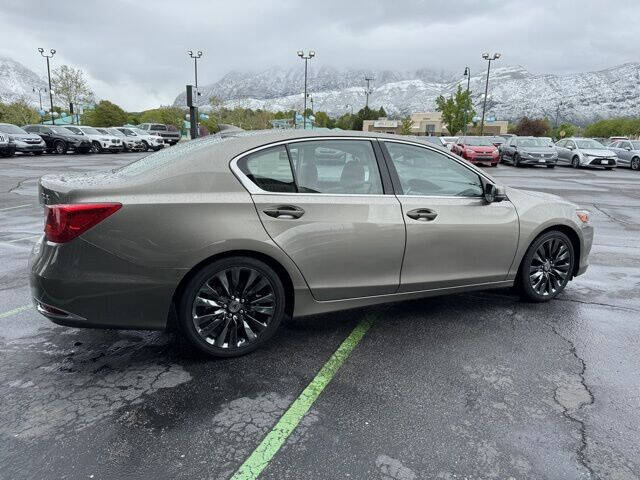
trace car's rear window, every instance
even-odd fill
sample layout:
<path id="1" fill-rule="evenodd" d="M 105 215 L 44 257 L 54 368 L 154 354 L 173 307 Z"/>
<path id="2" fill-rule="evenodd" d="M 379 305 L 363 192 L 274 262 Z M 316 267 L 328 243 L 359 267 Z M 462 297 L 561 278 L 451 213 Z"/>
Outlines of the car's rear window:
<path id="1" fill-rule="evenodd" d="M 165 125 L 159 124 L 155 124 L 151 126 L 151 129 L 154 130 L 163 131 L 167 130 L 167 126 Z"/>
<path id="2" fill-rule="evenodd" d="M 278 146 L 255 152 L 244 157 L 238 162 L 238 166 L 250 180 L 263 190 L 271 192 L 297 192 L 287 152 L 285 146 Z"/>

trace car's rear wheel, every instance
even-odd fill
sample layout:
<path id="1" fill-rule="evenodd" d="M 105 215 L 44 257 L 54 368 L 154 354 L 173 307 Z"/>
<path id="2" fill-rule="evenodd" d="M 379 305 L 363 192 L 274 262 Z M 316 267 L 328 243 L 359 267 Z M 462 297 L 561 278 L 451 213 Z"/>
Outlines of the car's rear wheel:
<path id="1" fill-rule="evenodd" d="M 213 262 L 202 269 L 188 282 L 179 301 L 179 325 L 182 332 L 191 343 L 206 354 L 219 357 L 231 357 L 245 354 L 254 350 L 272 337 L 280 323 L 285 313 L 285 291 L 281 280 L 272 268 L 260 261 L 250 257 L 232 257 Z"/>
<path id="2" fill-rule="evenodd" d="M 573 245 L 567 235 L 559 231 L 550 231 L 539 236 L 529 247 L 523 258 L 519 271 L 517 282 L 522 294 L 526 299 L 538 302 L 548 301 L 556 297 L 566 286 L 572 275 L 575 259 Z"/>
<path id="3" fill-rule="evenodd" d="M 145 142 L 143 139 L 143 151 L 145 151 L 145 152 L 149 150 L 150 148 L 150 147 L 146 140 Z"/>
<path id="4" fill-rule="evenodd" d="M 630 167 L 631 169 L 636 171 L 640 170 L 640 159 L 639 157 L 635 157 L 631 160 Z"/>

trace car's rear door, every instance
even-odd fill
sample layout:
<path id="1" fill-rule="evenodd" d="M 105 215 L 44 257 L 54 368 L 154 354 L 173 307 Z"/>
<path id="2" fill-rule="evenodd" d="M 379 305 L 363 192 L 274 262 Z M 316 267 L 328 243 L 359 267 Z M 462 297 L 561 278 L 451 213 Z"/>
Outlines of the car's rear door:
<path id="1" fill-rule="evenodd" d="M 618 163 L 625 166 L 629 166 L 632 156 L 631 149 L 632 151 L 632 145 L 630 141 L 617 141 L 618 148 L 613 149 L 616 154 L 618 158 Z"/>
<path id="2" fill-rule="evenodd" d="M 234 162 L 238 171 L 250 181 L 249 188 L 259 216 L 268 234 L 298 266 L 317 300 L 333 300 L 394 293 L 398 290 L 405 240 L 405 227 L 399 200 L 392 194 L 388 171 L 379 169 L 382 159 L 374 140 L 340 138 L 330 139 L 306 139 L 255 151 Z"/>
<path id="3" fill-rule="evenodd" d="M 482 195 L 483 189 L 480 177 L 476 171 L 444 153 L 428 147 L 397 141 L 381 141 L 386 156 L 397 197 L 401 203 L 406 224 L 407 240 L 402 270 L 400 291 L 405 292 L 449 288 L 505 281 L 514 258 L 519 238 L 519 220 L 514 205 L 507 200 L 497 203 L 487 203 Z"/>

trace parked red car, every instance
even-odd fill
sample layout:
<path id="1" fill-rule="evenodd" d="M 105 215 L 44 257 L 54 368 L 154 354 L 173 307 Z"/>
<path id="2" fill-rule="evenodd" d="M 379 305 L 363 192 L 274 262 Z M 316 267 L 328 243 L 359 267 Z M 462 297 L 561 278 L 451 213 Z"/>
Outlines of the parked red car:
<path id="1" fill-rule="evenodd" d="M 465 136 L 459 138 L 453 146 L 452 151 L 473 164 L 487 164 L 495 168 L 499 162 L 499 153 L 497 148 L 492 142 L 492 137 L 470 136 Z"/>

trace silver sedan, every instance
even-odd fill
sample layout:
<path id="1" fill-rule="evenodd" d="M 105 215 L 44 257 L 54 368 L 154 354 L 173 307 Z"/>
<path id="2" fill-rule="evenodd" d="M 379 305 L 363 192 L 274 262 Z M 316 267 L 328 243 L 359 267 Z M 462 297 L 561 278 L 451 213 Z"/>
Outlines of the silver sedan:
<path id="1" fill-rule="evenodd" d="M 45 233 L 35 247 L 30 261 L 32 293 L 37 310 L 58 324 L 76 327 L 159 329 L 175 326 L 196 347 L 210 355 L 231 356 L 249 352 L 271 338 L 284 316 L 302 316 L 390 302 L 468 291 L 516 286 L 528 301 L 547 302 L 561 293 L 573 277 L 586 272 L 593 235 L 588 212 L 557 196 L 505 187 L 489 175 L 444 149 L 421 140 L 392 135 L 315 130 L 253 132 L 226 138 L 207 137 L 154 153 L 114 172 L 42 177 L 38 191 L 46 212 Z"/>
<path id="2" fill-rule="evenodd" d="M 618 140 L 606 147 L 615 152 L 618 158 L 618 165 L 631 168 L 631 169 L 636 171 L 640 170 L 640 141 Z"/>

